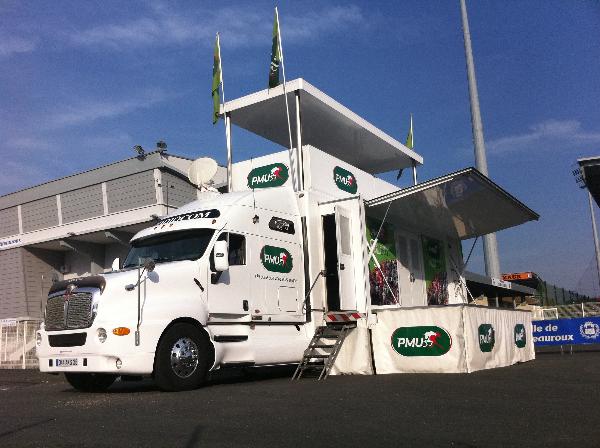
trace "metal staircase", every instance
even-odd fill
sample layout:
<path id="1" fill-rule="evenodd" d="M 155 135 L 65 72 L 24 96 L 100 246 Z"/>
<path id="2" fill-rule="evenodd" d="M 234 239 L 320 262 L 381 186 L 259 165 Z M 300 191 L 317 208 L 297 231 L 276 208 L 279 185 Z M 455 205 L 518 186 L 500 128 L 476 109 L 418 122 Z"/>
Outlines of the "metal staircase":
<path id="1" fill-rule="evenodd" d="M 311 372 L 318 375 L 318 380 L 326 379 L 331 371 L 343 343 L 350 330 L 356 327 L 356 322 L 347 322 L 349 323 L 332 324 L 318 327 L 303 355 L 302 361 L 298 366 L 292 377 L 292 380 L 299 380 L 306 372 Z"/>

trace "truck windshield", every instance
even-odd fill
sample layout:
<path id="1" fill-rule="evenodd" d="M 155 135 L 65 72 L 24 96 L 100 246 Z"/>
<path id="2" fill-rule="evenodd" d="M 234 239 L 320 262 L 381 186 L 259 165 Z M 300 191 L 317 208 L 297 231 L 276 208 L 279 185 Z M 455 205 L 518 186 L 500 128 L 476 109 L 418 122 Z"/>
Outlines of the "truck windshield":
<path id="1" fill-rule="evenodd" d="M 123 268 L 138 266 L 140 260 L 151 258 L 157 263 L 185 260 L 195 260 L 202 257 L 215 231 L 211 229 L 195 229 L 191 230 L 173 232 L 152 236 L 131 242 L 132 246 L 124 262 Z"/>

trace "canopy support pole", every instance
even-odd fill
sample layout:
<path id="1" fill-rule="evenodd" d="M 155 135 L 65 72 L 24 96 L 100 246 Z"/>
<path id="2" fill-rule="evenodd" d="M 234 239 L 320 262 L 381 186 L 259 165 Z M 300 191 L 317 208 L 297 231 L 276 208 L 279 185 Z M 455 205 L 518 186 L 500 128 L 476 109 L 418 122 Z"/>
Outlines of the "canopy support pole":
<path id="1" fill-rule="evenodd" d="M 225 127 L 226 135 L 227 157 L 227 184 L 228 192 L 232 192 L 232 159 L 231 136 L 231 113 L 226 111 L 225 116 Z"/>
<path id="2" fill-rule="evenodd" d="M 417 180 L 417 176 L 416 161 L 414 160 L 412 160 L 412 171 L 413 181 L 413 185 L 417 185 L 418 181 Z"/>
<path id="3" fill-rule="evenodd" d="M 296 160 L 297 168 L 298 190 L 301 191 L 304 189 L 304 170 L 303 161 L 302 138 L 301 115 L 300 108 L 301 104 L 300 99 L 300 91 L 296 89 L 295 94 L 296 120 Z"/>

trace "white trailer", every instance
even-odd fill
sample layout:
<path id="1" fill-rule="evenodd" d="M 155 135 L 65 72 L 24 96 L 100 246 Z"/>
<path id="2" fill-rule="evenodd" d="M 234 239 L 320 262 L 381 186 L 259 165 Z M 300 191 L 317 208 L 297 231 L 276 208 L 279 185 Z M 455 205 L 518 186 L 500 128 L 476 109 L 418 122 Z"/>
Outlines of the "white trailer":
<path id="1" fill-rule="evenodd" d="M 296 148 L 236 163 L 230 169 L 232 192 L 208 192 L 132 237 L 130 254 L 111 273 L 56 283 L 49 292 L 44 322 L 37 336 L 40 371 L 52 373 L 63 372 L 77 390 L 103 390 L 119 376 L 153 375 L 159 386 L 166 390 L 190 389 L 201 385 L 209 371 L 228 366 L 251 366 L 300 363 L 315 333 L 332 330 L 337 352 L 349 325 L 365 329 L 374 324 L 377 310 L 428 305 L 440 297 L 447 303 L 468 303 L 460 241 L 537 219 L 535 213 L 471 167 L 403 190 L 374 176 L 378 173 L 406 168 L 415 170 L 423 158 L 301 79 L 287 83 Z M 228 126 L 235 124 L 283 146 L 288 140 L 282 86 L 228 102 L 223 110 Z M 443 281 L 432 284 L 424 254 L 428 250 L 439 251 Z M 320 359 L 334 361 L 324 347 Z"/>

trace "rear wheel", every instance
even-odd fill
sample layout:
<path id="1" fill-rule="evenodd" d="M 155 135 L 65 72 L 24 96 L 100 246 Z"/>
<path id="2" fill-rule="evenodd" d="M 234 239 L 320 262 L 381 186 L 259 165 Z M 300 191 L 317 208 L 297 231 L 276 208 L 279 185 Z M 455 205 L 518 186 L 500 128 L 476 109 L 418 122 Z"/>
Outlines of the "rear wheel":
<path id="1" fill-rule="evenodd" d="M 162 338 L 158 347 L 155 358 L 154 377 L 157 384 L 162 390 L 171 391 L 189 390 L 197 388 L 205 382 L 210 363 L 211 347 L 206 335 L 193 325 L 185 323 L 177 323 L 168 329 Z"/>
<path id="2" fill-rule="evenodd" d="M 68 383 L 74 388 L 80 391 L 87 392 L 102 392 L 112 385 L 118 375 L 91 373 L 65 373 L 65 377 Z"/>

